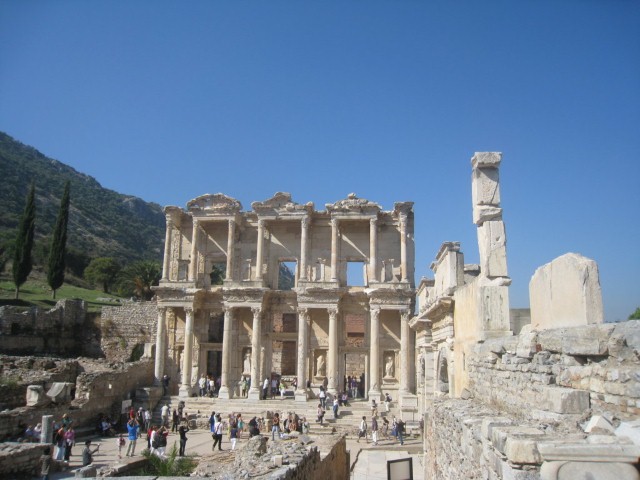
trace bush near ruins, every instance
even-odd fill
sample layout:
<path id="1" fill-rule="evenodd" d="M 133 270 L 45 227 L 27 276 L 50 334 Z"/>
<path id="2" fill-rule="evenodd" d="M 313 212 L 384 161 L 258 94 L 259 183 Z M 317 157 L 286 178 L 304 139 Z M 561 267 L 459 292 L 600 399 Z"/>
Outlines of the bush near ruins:
<path id="1" fill-rule="evenodd" d="M 164 459 L 150 453 L 149 450 L 143 450 L 142 455 L 149 461 L 143 472 L 146 475 L 151 475 L 171 477 L 189 476 L 195 468 L 196 464 L 195 460 L 190 457 L 178 457 L 178 449 L 175 442 L 169 451 L 169 455 Z"/>
<path id="2" fill-rule="evenodd" d="M 636 320 L 640 319 L 640 307 L 638 307 L 629 317 L 628 319 L 631 320 Z"/>

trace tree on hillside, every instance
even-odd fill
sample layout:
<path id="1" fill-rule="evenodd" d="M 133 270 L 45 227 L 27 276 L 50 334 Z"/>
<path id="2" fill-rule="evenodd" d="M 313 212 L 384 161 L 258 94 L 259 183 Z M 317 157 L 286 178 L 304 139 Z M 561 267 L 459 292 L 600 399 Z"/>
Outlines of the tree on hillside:
<path id="1" fill-rule="evenodd" d="M 51 242 L 48 262 L 47 281 L 52 291 L 52 298 L 55 299 L 56 291 L 64 282 L 67 230 L 69 213 L 70 195 L 70 184 L 67 180 L 64 190 Z"/>
<path id="2" fill-rule="evenodd" d="M 119 263 L 115 259 L 107 257 L 100 257 L 92 260 L 84 271 L 84 279 L 95 286 L 101 285 L 104 292 L 109 293 L 111 287 L 115 282 L 121 270 Z"/>
<path id="3" fill-rule="evenodd" d="M 638 307 L 628 318 L 629 320 L 640 319 L 640 307 Z"/>
<path id="4" fill-rule="evenodd" d="M 158 285 L 162 272 L 160 264 L 156 262 L 147 260 L 134 262 L 123 270 L 121 275 L 120 292 L 123 296 L 133 294 L 138 298 L 144 300 L 149 300 L 153 297 L 154 293 L 151 287 Z"/>
<path id="5" fill-rule="evenodd" d="M 35 229 L 35 186 L 32 182 L 29 192 L 27 196 L 25 208 L 19 225 L 15 243 L 14 259 L 12 268 L 13 278 L 16 287 L 15 294 L 15 298 L 18 299 L 20 286 L 26 281 L 32 269 L 31 251 L 33 246 Z"/>

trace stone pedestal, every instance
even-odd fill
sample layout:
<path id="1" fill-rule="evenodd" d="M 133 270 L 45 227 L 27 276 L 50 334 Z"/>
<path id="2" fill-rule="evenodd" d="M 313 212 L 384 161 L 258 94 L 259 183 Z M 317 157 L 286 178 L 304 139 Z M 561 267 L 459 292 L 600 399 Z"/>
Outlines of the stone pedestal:
<path id="1" fill-rule="evenodd" d="M 188 398 L 192 396 L 193 390 L 191 386 L 182 384 L 179 388 L 179 397 L 182 398 Z"/>
<path id="2" fill-rule="evenodd" d="M 307 402 L 309 398 L 309 393 L 306 389 L 302 389 L 300 390 L 296 390 L 295 393 L 295 401 L 298 402 Z"/>

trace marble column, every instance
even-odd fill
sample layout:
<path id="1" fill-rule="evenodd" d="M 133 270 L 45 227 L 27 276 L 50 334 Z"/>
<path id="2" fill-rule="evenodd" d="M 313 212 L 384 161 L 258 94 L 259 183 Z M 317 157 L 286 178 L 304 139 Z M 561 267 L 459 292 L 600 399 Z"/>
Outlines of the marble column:
<path id="1" fill-rule="evenodd" d="M 258 222 L 257 243 L 256 262 L 255 280 L 262 280 L 263 260 L 264 237 L 264 233 L 265 221 L 260 219 Z"/>
<path id="2" fill-rule="evenodd" d="M 167 307 L 158 307 L 158 317 L 156 337 L 155 367 L 154 372 L 154 385 L 160 386 L 162 382 L 162 378 L 164 374 L 167 342 L 166 335 L 166 317 Z"/>
<path id="3" fill-rule="evenodd" d="M 43 415 L 41 421 L 41 427 L 42 427 L 40 439 L 40 444 L 47 444 L 51 445 L 53 441 L 54 425 L 54 415 Z"/>
<path id="4" fill-rule="evenodd" d="M 295 393 L 295 399 L 298 401 L 302 401 L 306 402 L 308 398 L 307 383 L 307 379 L 308 369 L 307 365 L 308 349 L 308 327 L 310 319 L 309 311 L 307 308 L 299 307 L 298 310 L 298 344 L 297 367 L 297 380 L 298 384 Z"/>
<path id="5" fill-rule="evenodd" d="M 308 239 L 308 235 L 310 220 L 309 216 L 304 216 L 301 220 L 301 247 L 300 264 L 299 279 L 304 280 L 308 280 Z"/>
<path id="6" fill-rule="evenodd" d="M 378 280 L 377 277 L 377 218 L 370 218 L 370 239 L 369 262 L 369 280 L 375 282 Z"/>
<path id="7" fill-rule="evenodd" d="M 399 216 L 399 221 L 400 237 L 401 241 L 400 245 L 401 249 L 401 278 L 402 282 L 408 282 L 407 253 L 407 235 L 406 231 L 407 223 L 407 215 L 402 212 Z"/>
<path id="8" fill-rule="evenodd" d="M 253 320 L 252 331 L 251 367 L 251 386 L 248 395 L 249 399 L 259 400 L 260 398 L 262 382 L 260 376 L 260 367 L 261 357 L 260 353 L 261 349 L 261 321 L 262 311 L 260 307 L 252 307 Z"/>
<path id="9" fill-rule="evenodd" d="M 336 282 L 338 279 L 338 234 L 339 236 L 338 219 L 331 219 L 332 234 L 331 241 L 331 281 Z"/>
<path id="10" fill-rule="evenodd" d="M 224 312 L 224 323 L 222 353 L 221 378 L 221 385 L 218 397 L 221 399 L 227 399 L 232 398 L 233 389 L 230 384 L 230 377 L 229 373 L 230 368 L 231 348 L 231 337 L 233 328 L 234 312 L 232 307 L 225 307 Z"/>
<path id="11" fill-rule="evenodd" d="M 410 337 L 413 333 L 409 325 L 409 310 L 400 310 L 401 335 L 400 366 L 400 392 L 407 393 L 410 391 L 410 380 L 411 367 L 410 363 L 412 355 L 412 347 Z"/>
<path id="12" fill-rule="evenodd" d="M 189 281 L 196 281 L 197 257 L 197 252 L 198 230 L 198 222 L 194 217 L 193 222 L 192 237 L 190 262 L 189 269 Z"/>
<path id="13" fill-rule="evenodd" d="M 236 223 L 234 219 L 229 219 L 228 224 L 227 256 L 226 271 L 225 280 L 229 280 L 229 281 L 233 279 L 234 258 L 235 234 L 235 227 Z"/>
<path id="14" fill-rule="evenodd" d="M 338 379 L 338 309 L 334 307 L 328 309 L 329 317 L 329 342 L 327 366 L 327 374 L 328 378 L 327 391 L 332 395 L 337 395 Z"/>
<path id="15" fill-rule="evenodd" d="M 193 337 L 194 315 L 194 310 L 191 308 L 185 308 L 185 313 L 186 319 L 185 326 L 184 343 L 182 371 L 181 385 L 179 391 L 179 397 L 190 397 L 192 391 L 191 378 L 192 374 L 193 352 Z"/>
<path id="16" fill-rule="evenodd" d="M 380 384 L 380 372 L 379 367 L 380 353 L 379 348 L 380 328 L 379 323 L 380 307 L 370 307 L 370 341 L 369 386 L 369 398 L 379 399 L 381 395 Z"/>
<path id="17" fill-rule="evenodd" d="M 165 280 L 169 279 L 170 260 L 172 233 L 174 225 L 172 219 L 168 217 L 166 219 L 166 227 L 165 240 L 164 253 L 163 266 L 162 279 Z"/>

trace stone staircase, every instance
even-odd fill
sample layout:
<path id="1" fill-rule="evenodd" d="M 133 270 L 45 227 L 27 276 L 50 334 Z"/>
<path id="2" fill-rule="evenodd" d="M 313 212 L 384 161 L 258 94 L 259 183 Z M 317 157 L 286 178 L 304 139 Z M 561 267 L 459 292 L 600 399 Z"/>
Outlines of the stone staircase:
<path id="1" fill-rule="evenodd" d="M 340 407 L 338 418 L 334 420 L 332 409 L 327 401 L 327 408 L 322 425 L 316 422 L 318 399 L 311 399 L 305 403 L 296 401 L 290 397 L 261 400 L 251 400 L 243 398 L 223 399 L 204 397 L 181 398 L 177 396 L 164 396 L 154 410 L 153 417 L 154 424 L 161 424 L 161 409 L 163 405 L 168 404 L 172 412 L 181 400 L 185 402 L 184 412 L 188 415 L 191 425 L 197 424 L 197 428 L 207 428 L 207 421 L 212 412 L 221 413 L 224 420 L 231 413 L 241 413 L 246 424 L 254 416 L 267 418 L 267 412 L 278 412 L 283 419 L 289 412 L 296 413 L 300 417 L 306 417 L 310 427 L 310 433 L 320 435 L 331 434 L 335 432 L 345 434 L 349 437 L 356 438 L 360 422 L 364 415 L 367 419 L 367 423 L 370 430 L 371 407 L 369 402 L 365 400 L 351 400 L 348 407 Z M 380 430 L 383 422 L 380 417 L 386 416 L 390 422 L 393 416 L 399 416 L 399 409 L 393 401 L 389 414 L 385 412 L 383 403 L 379 404 L 378 410 Z M 418 429 L 417 423 L 408 419 L 406 431 L 410 434 Z"/>

